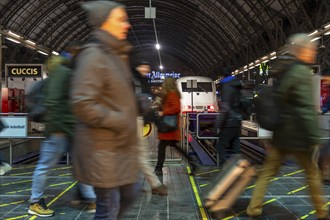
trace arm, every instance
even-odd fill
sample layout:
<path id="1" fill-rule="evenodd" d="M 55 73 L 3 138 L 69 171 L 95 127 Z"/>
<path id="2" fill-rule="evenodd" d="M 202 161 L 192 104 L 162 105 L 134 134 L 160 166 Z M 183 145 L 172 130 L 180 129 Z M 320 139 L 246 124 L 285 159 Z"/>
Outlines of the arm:
<path id="1" fill-rule="evenodd" d="M 217 117 L 215 123 L 215 127 L 218 131 L 218 129 L 222 130 L 224 128 L 226 120 L 228 119 L 230 110 L 231 110 L 230 104 L 231 98 L 231 94 L 230 89 L 228 86 L 224 85 L 221 92 L 220 113 Z"/>
<path id="2" fill-rule="evenodd" d="M 320 136 L 319 127 L 317 121 L 314 103 L 313 92 L 311 81 L 312 81 L 311 76 L 307 67 L 302 65 L 298 65 L 292 68 L 294 69 L 290 72 L 289 77 L 283 80 L 284 91 L 283 96 L 287 101 L 289 105 L 293 108 L 294 115 L 296 122 L 300 124 L 299 128 L 308 138 L 312 144 L 318 144 Z M 282 88 L 282 82 L 281 85 Z"/>

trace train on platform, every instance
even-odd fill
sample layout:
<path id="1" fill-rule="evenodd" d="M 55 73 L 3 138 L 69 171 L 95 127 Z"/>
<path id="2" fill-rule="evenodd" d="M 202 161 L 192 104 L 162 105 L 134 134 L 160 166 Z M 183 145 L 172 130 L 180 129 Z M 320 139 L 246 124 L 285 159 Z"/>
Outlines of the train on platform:
<path id="1" fill-rule="evenodd" d="M 185 76 L 187 77 L 182 77 L 177 80 L 178 91 L 179 90 L 181 94 L 181 109 L 182 113 L 193 112 L 217 112 L 219 107 L 218 106 L 218 102 L 216 93 L 216 89 L 214 81 L 210 77 L 196 76 Z"/>

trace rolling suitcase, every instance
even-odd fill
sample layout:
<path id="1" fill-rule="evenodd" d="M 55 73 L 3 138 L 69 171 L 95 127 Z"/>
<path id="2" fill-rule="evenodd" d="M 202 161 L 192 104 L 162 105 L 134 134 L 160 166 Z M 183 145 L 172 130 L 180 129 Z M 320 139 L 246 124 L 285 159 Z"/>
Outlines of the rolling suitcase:
<path id="1" fill-rule="evenodd" d="M 229 209 L 251 181 L 256 174 L 256 170 L 247 159 L 237 155 L 229 159 L 225 164 L 221 172 L 211 181 L 209 185 L 209 189 L 206 197 L 205 207 L 214 212 L 223 211 Z"/>

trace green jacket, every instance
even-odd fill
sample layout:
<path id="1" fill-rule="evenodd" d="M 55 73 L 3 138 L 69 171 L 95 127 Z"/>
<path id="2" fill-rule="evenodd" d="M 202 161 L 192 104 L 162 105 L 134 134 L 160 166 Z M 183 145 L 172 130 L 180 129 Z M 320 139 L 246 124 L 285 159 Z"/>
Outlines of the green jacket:
<path id="1" fill-rule="evenodd" d="M 66 64 L 67 60 L 62 57 L 54 57 L 48 61 L 47 66 L 49 70 L 49 77 L 46 88 L 44 104 L 47 108 L 46 121 L 46 126 L 45 130 L 46 136 L 48 136 L 53 133 L 64 133 L 71 138 L 73 137 L 74 127 L 76 123 L 75 116 L 72 114 L 70 100 L 70 83 L 71 79 L 72 71 Z"/>
<path id="2" fill-rule="evenodd" d="M 282 117 L 282 125 L 273 132 L 273 144 L 275 147 L 292 150 L 303 151 L 309 151 L 313 145 L 320 143 L 320 129 L 317 120 L 316 112 L 313 99 L 312 76 L 308 67 L 302 64 L 296 64 L 289 69 L 283 77 L 279 85 L 278 90 L 279 98 L 281 103 Z"/>

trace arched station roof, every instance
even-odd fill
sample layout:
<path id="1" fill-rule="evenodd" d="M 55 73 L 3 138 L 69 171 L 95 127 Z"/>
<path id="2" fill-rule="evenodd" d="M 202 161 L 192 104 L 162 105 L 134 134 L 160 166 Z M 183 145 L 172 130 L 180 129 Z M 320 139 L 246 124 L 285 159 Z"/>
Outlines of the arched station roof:
<path id="1" fill-rule="evenodd" d="M 310 32 L 321 27 L 330 22 L 330 4 L 328 0 L 195 0 L 152 0 L 151 5 L 156 8 L 156 15 L 155 24 L 159 42 L 162 46 L 161 53 L 172 57 L 186 65 L 195 74 L 208 76 L 215 79 L 224 67 L 238 68 L 278 48 L 284 44 L 287 36 L 297 32 Z M 86 15 L 79 6 L 80 0 L 0 0 L 0 23 L 2 32 L 9 30 L 52 50 L 59 51 L 63 50 L 66 44 L 73 40 L 85 40 L 89 35 L 92 29 L 87 23 Z M 132 27 L 129 36 L 129 42 L 143 50 L 153 50 L 156 41 L 154 30 L 153 20 L 145 18 L 144 8 L 149 6 L 150 0 L 117 0 L 126 5 Z M 37 62 L 44 58 L 35 51 L 7 41 L 4 44 L 4 56 L 3 61 L 11 63 L 16 62 L 24 63 Z M 321 39 L 326 48 L 321 53 L 319 61 L 322 65 L 330 66 L 329 36 L 325 36 Z"/>

